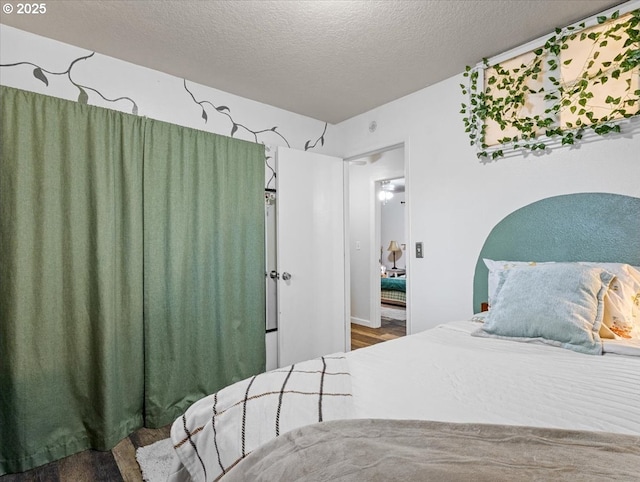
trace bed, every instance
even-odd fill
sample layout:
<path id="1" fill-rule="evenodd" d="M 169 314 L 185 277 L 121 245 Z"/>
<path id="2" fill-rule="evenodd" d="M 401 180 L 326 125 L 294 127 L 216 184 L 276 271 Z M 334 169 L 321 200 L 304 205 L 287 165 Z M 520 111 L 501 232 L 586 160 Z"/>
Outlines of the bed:
<path id="1" fill-rule="evenodd" d="M 453 321 L 420 333 L 346 353 L 334 354 L 262 374 L 232 385 L 195 403 L 172 426 L 171 435 L 178 458 L 170 480 L 345 480 L 567 480 L 636 480 L 640 469 L 640 329 L 637 310 L 640 300 L 640 272 L 634 269 L 640 265 L 640 199 L 610 194 L 584 193 L 544 199 L 510 214 L 492 230 L 479 255 L 474 282 L 474 308 L 491 299 L 490 309 L 467 320 Z M 563 323 L 539 322 L 551 312 Z M 619 331 L 624 313 L 632 329 Z M 604 333 L 605 321 L 618 332 Z M 571 305 L 570 317 L 561 311 Z M 577 279 L 580 289 L 571 288 Z"/>
<path id="2" fill-rule="evenodd" d="M 381 302 L 385 304 L 391 304 L 395 305 L 406 306 L 406 277 L 381 277 Z"/>

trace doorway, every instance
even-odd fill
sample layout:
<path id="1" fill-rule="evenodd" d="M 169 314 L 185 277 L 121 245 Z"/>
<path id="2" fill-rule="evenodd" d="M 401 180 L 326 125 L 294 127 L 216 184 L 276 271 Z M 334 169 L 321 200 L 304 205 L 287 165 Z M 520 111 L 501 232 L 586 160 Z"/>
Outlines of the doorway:
<path id="1" fill-rule="evenodd" d="M 406 181 L 404 145 L 397 145 L 392 147 L 349 159 L 349 236 L 350 304 L 351 348 L 354 349 L 405 335 L 408 331 L 408 306 L 406 286 L 409 282 L 408 250 L 409 242 L 408 216 L 405 198 Z M 394 287 L 382 292 L 383 282 Z M 389 291 L 397 291 L 390 295 Z"/>
<path id="2" fill-rule="evenodd" d="M 379 234 L 380 260 L 380 315 L 382 334 L 387 337 L 392 336 L 397 337 L 406 334 L 406 252 L 407 242 L 405 188 L 405 177 L 375 182 L 378 195 L 376 200 L 380 210 Z"/>

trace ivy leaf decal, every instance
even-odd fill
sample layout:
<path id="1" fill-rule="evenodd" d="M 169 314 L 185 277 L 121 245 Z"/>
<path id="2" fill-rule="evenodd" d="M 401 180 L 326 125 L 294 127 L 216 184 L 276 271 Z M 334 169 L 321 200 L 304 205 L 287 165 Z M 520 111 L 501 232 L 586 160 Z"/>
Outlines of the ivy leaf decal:
<path id="1" fill-rule="evenodd" d="M 80 92 L 77 101 L 82 104 L 87 104 L 88 102 L 88 95 L 84 89 L 82 87 L 78 86 L 77 86 Z"/>
<path id="2" fill-rule="evenodd" d="M 131 111 L 134 115 L 138 115 L 138 107 L 135 102 L 131 98 L 124 96 L 112 99 L 108 98 L 96 89 L 89 86 L 81 85 L 74 81 L 71 74 L 72 69 L 78 62 L 86 60 L 92 57 L 96 52 L 77 58 L 71 62 L 66 70 L 58 72 L 48 71 L 37 65 L 28 61 L 11 64 L 1 65 L 3 67 L 9 67 L 23 65 L 29 65 L 32 69 L 32 76 L 40 81 L 48 87 L 49 85 L 49 76 L 65 76 L 72 86 L 78 89 L 77 103 L 87 105 L 89 100 L 88 91 L 94 92 L 102 99 L 107 102 L 114 102 L 126 100 L 132 103 Z"/>
<path id="3" fill-rule="evenodd" d="M 231 109 L 226 105 L 221 105 L 217 106 L 212 102 L 208 100 L 198 100 L 190 90 L 187 85 L 186 79 L 183 79 L 184 87 L 187 92 L 195 104 L 197 104 L 203 109 L 203 105 L 206 104 L 215 110 L 208 110 L 209 114 L 219 113 L 227 117 L 232 125 L 230 135 L 232 138 L 241 126 L 243 130 L 243 136 L 245 132 L 253 137 L 256 143 L 259 141 L 259 135 L 269 131 L 276 132 L 285 143 L 287 147 L 291 147 L 286 138 L 277 131 L 278 127 L 276 126 L 269 129 L 263 129 L 255 131 L 242 123 L 237 122 L 231 115 Z M 207 122 L 207 114 L 202 110 L 202 118 Z"/>
<path id="4" fill-rule="evenodd" d="M 34 69 L 33 73 L 34 77 L 40 80 L 47 86 L 49 85 L 47 77 L 46 77 L 41 69 L 41 68 L 38 67 Z"/>
<path id="5" fill-rule="evenodd" d="M 306 152 L 309 148 L 309 146 L 310 140 L 307 140 L 305 144 L 304 149 Z"/>
<path id="6" fill-rule="evenodd" d="M 324 136 L 321 136 L 320 138 L 321 146 L 324 146 Z"/>
<path id="7" fill-rule="evenodd" d="M 208 117 L 206 112 L 204 108 L 202 110 L 202 117 L 204 120 L 206 124 L 208 120 Z"/>

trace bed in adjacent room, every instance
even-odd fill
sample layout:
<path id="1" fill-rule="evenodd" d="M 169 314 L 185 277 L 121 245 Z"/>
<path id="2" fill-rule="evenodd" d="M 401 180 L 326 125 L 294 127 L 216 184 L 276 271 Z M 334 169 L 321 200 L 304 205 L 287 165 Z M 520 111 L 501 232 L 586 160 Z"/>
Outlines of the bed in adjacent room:
<path id="1" fill-rule="evenodd" d="M 347 480 L 544 480 L 637 480 L 640 464 L 640 199 L 610 194 L 584 193 L 544 199 L 514 212 L 493 229 L 479 255 L 474 283 L 474 308 L 489 300 L 490 309 L 467 320 L 453 321 L 416 334 L 346 353 L 336 354 L 282 368 L 241 381 L 195 403 L 172 427 L 172 439 L 179 459 L 169 480 Z"/>
<path id="2" fill-rule="evenodd" d="M 381 277 L 381 302 L 385 304 L 392 304 L 402 306 L 406 306 L 406 277 Z"/>

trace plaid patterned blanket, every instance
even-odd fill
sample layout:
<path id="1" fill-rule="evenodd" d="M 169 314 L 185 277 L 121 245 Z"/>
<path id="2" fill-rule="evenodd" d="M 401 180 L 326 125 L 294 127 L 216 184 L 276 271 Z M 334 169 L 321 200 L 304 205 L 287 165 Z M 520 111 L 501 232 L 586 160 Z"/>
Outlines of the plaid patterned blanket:
<path id="1" fill-rule="evenodd" d="M 329 420 L 352 418 L 351 380 L 346 359 L 341 354 L 337 354 L 303 362 L 261 374 L 236 383 L 196 402 L 171 427 L 171 437 L 178 457 L 194 482 L 218 480 L 253 450 L 281 434 L 302 426 Z"/>

